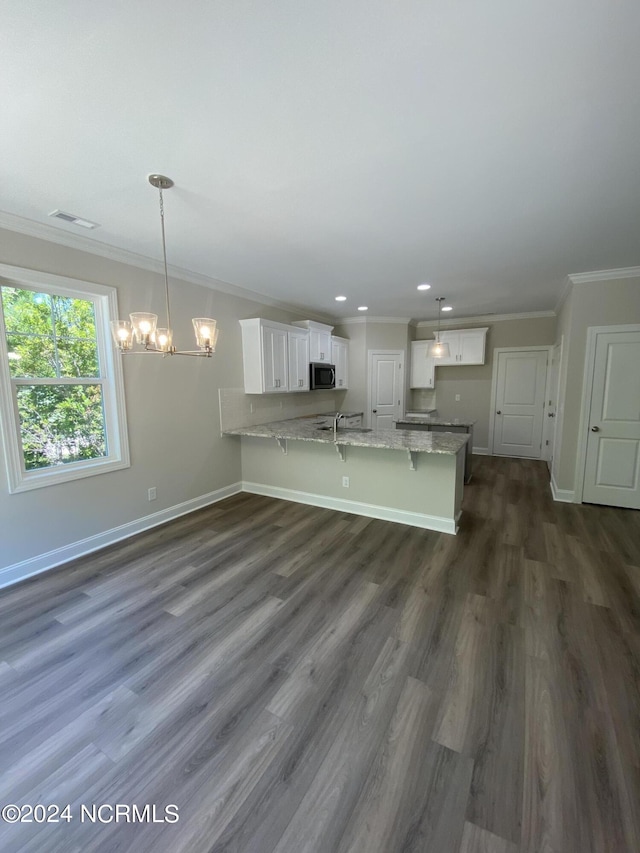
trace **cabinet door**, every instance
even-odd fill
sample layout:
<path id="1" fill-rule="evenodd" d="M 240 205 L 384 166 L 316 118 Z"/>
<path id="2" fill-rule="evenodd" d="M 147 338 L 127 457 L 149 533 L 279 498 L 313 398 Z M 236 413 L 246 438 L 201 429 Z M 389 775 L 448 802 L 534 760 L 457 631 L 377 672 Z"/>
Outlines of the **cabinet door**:
<path id="1" fill-rule="evenodd" d="M 274 392 L 284 392 L 288 390 L 288 374 L 287 353 L 288 335 L 286 331 L 265 326 L 262 330 L 262 360 L 264 389 L 265 393 Z"/>
<path id="2" fill-rule="evenodd" d="M 289 390 L 292 392 L 309 390 L 309 334 L 306 332 L 288 332 L 289 384 Z"/>
<path id="3" fill-rule="evenodd" d="M 459 364 L 484 364 L 485 356 L 485 332 L 482 330 L 470 330 L 459 332 Z"/>
<path id="4" fill-rule="evenodd" d="M 450 350 L 450 356 L 443 358 L 434 359 L 435 366 L 446 366 L 458 364 L 460 363 L 459 354 L 460 356 L 460 343 L 459 332 L 444 332 L 440 331 L 439 336 L 440 340 L 449 344 Z"/>
<path id="5" fill-rule="evenodd" d="M 410 388 L 433 388 L 435 371 L 434 359 L 427 356 L 428 341 L 414 341 L 411 345 L 411 361 L 410 384 Z"/>
<path id="6" fill-rule="evenodd" d="M 448 342 L 450 349 L 450 357 L 436 360 L 436 366 L 484 364 L 485 356 L 485 350 L 486 328 L 445 331 L 440 331 L 440 338 L 442 342 Z"/>
<path id="7" fill-rule="evenodd" d="M 344 390 L 348 388 L 348 344 L 344 341 L 333 338 L 331 344 L 331 363 L 335 364 L 336 372 L 336 380 L 335 378 L 336 389 Z"/>
<path id="8" fill-rule="evenodd" d="M 330 333 L 314 329 L 310 330 L 310 358 L 311 362 L 320 362 L 324 361 L 330 364 L 331 350 L 331 335 Z"/>

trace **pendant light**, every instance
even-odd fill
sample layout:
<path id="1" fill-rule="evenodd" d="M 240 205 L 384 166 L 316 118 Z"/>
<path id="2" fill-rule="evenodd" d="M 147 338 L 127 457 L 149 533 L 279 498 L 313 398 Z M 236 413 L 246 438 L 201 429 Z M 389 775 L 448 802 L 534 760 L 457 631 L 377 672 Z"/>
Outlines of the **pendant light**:
<path id="1" fill-rule="evenodd" d="M 164 217 L 163 190 L 171 188 L 174 184 L 173 180 L 165 176 L 151 173 L 148 178 L 150 184 L 159 190 L 159 201 L 162 241 L 165 289 L 166 315 L 166 327 L 157 327 L 158 316 L 152 313 L 142 312 L 131 312 L 129 320 L 117 320 L 111 322 L 112 335 L 115 344 L 121 353 L 157 353 L 164 356 L 183 355 L 201 357 L 210 357 L 215 351 L 218 335 L 217 321 L 212 318 L 193 318 L 192 322 L 195 334 L 197 350 L 178 350 L 174 345 L 170 309 L 169 288 Z M 133 350 L 134 340 L 142 349 L 137 352 Z"/>
<path id="2" fill-rule="evenodd" d="M 436 301 L 438 302 L 438 328 L 434 340 L 429 342 L 426 353 L 427 357 L 434 358 L 446 358 L 450 357 L 450 347 L 448 342 L 440 342 L 440 326 L 442 302 L 445 300 L 445 297 L 436 297 Z"/>

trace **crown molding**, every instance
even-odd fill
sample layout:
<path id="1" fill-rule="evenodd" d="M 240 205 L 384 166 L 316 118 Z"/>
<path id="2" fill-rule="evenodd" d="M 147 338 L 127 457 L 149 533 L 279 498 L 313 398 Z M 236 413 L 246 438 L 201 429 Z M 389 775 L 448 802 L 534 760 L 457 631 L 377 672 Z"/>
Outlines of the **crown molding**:
<path id="1" fill-rule="evenodd" d="M 579 284 L 590 283 L 600 281 L 605 281 L 640 277 L 640 266 L 596 271 L 575 274 L 571 274 L 567 277 L 572 284 Z"/>
<path id="2" fill-rule="evenodd" d="M 533 319 L 555 317 L 556 311 L 538 311 L 536 312 L 528 312 L 497 315 L 499 314 L 490 314 L 465 317 L 459 317 L 442 319 L 440 325 L 451 327 L 472 322 L 497 322 L 514 320 Z M 437 326 L 438 322 L 437 317 L 432 320 L 426 320 L 418 321 L 414 324 L 417 328 Z"/>
<path id="3" fill-rule="evenodd" d="M 395 324 L 402 324 L 407 325 L 411 322 L 410 318 L 400 317 L 367 317 L 357 316 L 355 317 L 334 319 L 335 326 L 342 325 L 369 324 L 374 323 L 378 324 L 382 323 Z"/>
<path id="4" fill-rule="evenodd" d="M 0 211 L 0 228 L 8 230 L 76 250 L 86 252 L 113 261 L 156 273 L 164 273 L 164 267 L 160 261 L 131 251 L 115 247 L 80 234 L 70 233 L 59 227 L 37 222 L 2 211 Z M 168 271 L 171 277 L 206 288 L 294 313 L 300 313 L 309 318 L 324 322 L 335 323 L 335 317 L 314 311 L 303 305 L 281 301 L 249 289 L 169 264 Z"/>

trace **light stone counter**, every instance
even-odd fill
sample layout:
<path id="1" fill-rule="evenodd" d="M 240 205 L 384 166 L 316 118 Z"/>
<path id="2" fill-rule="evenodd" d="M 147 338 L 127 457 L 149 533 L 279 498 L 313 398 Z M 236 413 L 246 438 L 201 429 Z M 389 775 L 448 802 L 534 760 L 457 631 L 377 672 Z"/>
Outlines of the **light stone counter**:
<path id="1" fill-rule="evenodd" d="M 338 430 L 336 443 L 341 446 L 363 447 L 406 451 L 410 453 L 444 454 L 455 455 L 466 445 L 469 439 L 468 435 L 389 429 L 368 431 L 364 430 Z M 334 444 L 333 430 L 321 430 L 313 418 L 297 418 L 258 425 L 243 427 L 225 431 L 224 435 L 237 435 L 261 438 L 271 438 L 284 441 L 289 440 Z"/>
<path id="2" fill-rule="evenodd" d="M 454 427 L 470 427 L 475 424 L 476 420 L 458 419 L 444 419 L 440 417 L 426 414 L 422 415 L 406 415 L 395 422 L 398 424 L 413 424 Z"/>
<path id="3" fill-rule="evenodd" d="M 466 449 L 465 474 L 465 483 L 471 482 L 472 471 L 473 426 L 476 420 L 460 419 L 446 419 L 432 415 L 405 415 L 405 417 L 396 421 L 396 429 L 404 431 L 410 430 L 421 431 L 425 434 L 466 434 L 468 438 L 468 443 Z"/>

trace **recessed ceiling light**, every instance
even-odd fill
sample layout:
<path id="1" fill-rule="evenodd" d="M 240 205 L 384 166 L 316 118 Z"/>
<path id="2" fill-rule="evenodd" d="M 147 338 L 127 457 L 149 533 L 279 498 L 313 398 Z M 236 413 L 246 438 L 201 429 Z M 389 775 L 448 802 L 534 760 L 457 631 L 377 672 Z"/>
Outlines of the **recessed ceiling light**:
<path id="1" fill-rule="evenodd" d="M 443 306 L 441 310 L 444 312 L 447 311 L 452 311 L 454 307 L 450 306 Z"/>
<path id="2" fill-rule="evenodd" d="M 431 285 L 427 283 L 423 283 L 419 285 L 418 284 L 417 289 L 423 291 L 427 290 L 431 288 Z"/>
<path id="3" fill-rule="evenodd" d="M 342 295 L 340 295 L 335 297 L 335 301 L 337 301 L 341 302 L 346 301 L 347 297 Z"/>
<path id="4" fill-rule="evenodd" d="M 364 311 L 368 310 L 368 306 L 359 306 L 357 310 L 360 311 Z"/>

